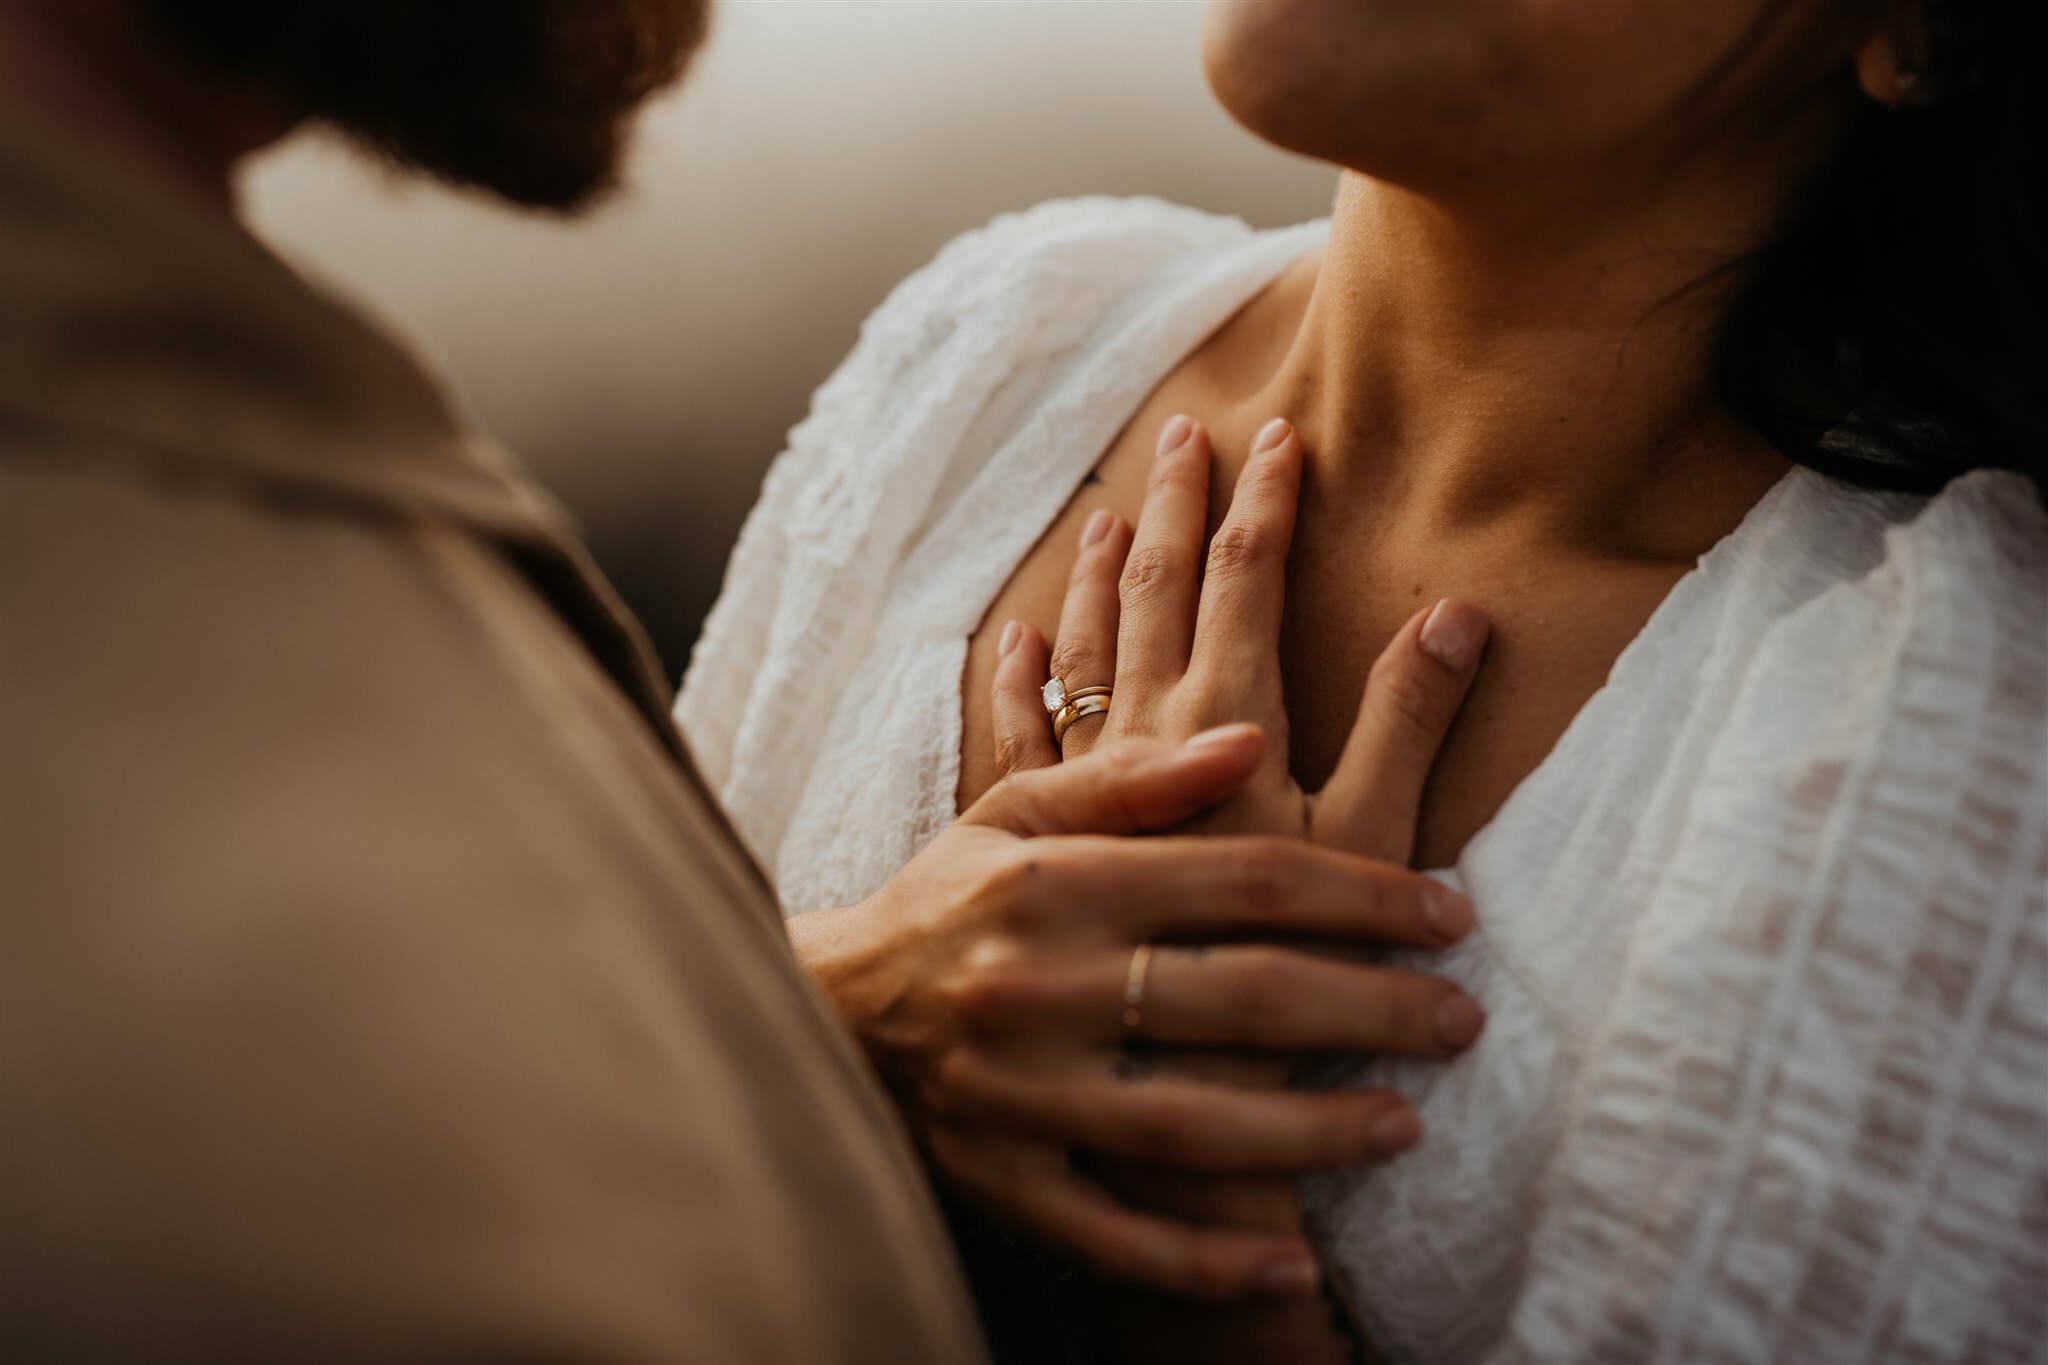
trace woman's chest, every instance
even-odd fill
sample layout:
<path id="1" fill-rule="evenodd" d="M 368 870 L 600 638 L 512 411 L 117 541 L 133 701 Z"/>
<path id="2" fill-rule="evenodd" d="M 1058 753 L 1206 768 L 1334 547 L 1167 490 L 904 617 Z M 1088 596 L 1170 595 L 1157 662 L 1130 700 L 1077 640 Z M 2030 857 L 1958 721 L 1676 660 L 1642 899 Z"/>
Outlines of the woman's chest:
<path id="1" fill-rule="evenodd" d="M 1372 663 L 1413 613 L 1451 595 L 1476 603 L 1494 627 L 1481 675 L 1446 743 L 1424 799 L 1416 857 L 1419 866 L 1447 866 L 1549 751 L 1683 572 L 1684 566 L 1559 555 L 1530 536 L 1510 531 L 1458 534 L 1435 533 L 1357 511 L 1310 479 L 1291 560 L 1281 653 L 1294 772 L 1312 792 L 1326 780 L 1351 728 Z M 963 678 L 959 799 L 963 809 L 998 779 L 989 699 L 1001 630 L 1009 620 L 1025 620 L 1053 642 L 1082 527 L 1097 509 L 1108 508 L 1136 522 L 1142 507 L 1154 405 L 1133 424 L 999 592 L 971 641 Z M 1218 422 L 1218 459 L 1210 523 L 1220 522 L 1251 434 Z M 1085 686 L 1110 679 L 1076 679 Z"/>

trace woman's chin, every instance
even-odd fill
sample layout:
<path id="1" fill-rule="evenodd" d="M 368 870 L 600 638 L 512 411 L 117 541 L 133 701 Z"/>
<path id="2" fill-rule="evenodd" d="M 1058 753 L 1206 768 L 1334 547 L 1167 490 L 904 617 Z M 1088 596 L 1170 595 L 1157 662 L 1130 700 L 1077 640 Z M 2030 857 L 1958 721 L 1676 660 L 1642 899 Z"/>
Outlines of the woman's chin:
<path id="1" fill-rule="evenodd" d="M 1257 0 L 1241 4 L 1228 1 L 1212 6 L 1204 29 L 1202 55 L 1207 82 L 1220 107 L 1245 130 L 1283 151 L 1393 182 L 1432 178 L 1465 161 L 1474 145 L 1496 146 L 1494 99 L 1467 97 L 1458 78 L 1471 64 L 1461 52 L 1447 51 L 1441 61 L 1417 62 L 1412 53 L 1425 45 L 1420 34 L 1413 43 L 1365 43 L 1354 30 L 1332 35 L 1304 25 L 1278 22 L 1279 9 Z M 1388 53 L 1409 54 L 1389 64 Z"/>

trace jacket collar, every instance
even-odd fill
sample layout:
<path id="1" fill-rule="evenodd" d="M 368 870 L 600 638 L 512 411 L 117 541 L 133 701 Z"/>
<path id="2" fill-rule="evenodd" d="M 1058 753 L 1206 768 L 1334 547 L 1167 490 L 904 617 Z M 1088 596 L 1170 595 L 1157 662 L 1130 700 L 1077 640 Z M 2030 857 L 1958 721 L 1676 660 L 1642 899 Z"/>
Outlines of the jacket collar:
<path id="1" fill-rule="evenodd" d="M 458 524 L 495 544 L 550 602 L 644 714 L 666 747 L 684 756 L 668 712 L 669 688 L 640 631 L 591 562 L 556 503 L 515 472 L 511 459 L 457 415 L 444 392 L 403 348 L 352 311 L 313 287 L 235 225 L 123 176 L 81 148 L 58 146 L 0 119 L 0 436 L 10 423 L 47 439 L 0 440 L 0 460 L 63 458 L 239 481 L 253 495 L 337 505 L 354 514 Z"/>
<path id="2" fill-rule="evenodd" d="M 343 499 L 401 514 L 459 520 L 498 534 L 559 536 L 568 521 L 549 499 L 511 473 L 511 460 L 454 412 L 442 388 L 394 341 L 311 285 L 233 224 L 123 176 L 82 149 L 55 145 L 18 126 L 0 123 L 0 413 L 91 443 L 217 471 L 294 493 Z"/>

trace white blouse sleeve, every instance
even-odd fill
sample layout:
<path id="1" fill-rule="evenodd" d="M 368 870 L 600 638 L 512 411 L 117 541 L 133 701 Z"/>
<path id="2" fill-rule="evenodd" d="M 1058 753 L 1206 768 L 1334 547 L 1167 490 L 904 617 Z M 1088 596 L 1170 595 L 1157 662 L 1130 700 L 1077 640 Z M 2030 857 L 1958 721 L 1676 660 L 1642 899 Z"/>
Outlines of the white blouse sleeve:
<path id="1" fill-rule="evenodd" d="M 1738 680 L 1729 721 L 1696 778 L 1682 842 L 1657 877 L 1603 1032 L 1576 1084 L 1545 1186 L 1503 1361 L 2048 1361 L 2048 517 L 2017 476 L 1982 474 L 1955 483 L 1914 522 L 1891 531 L 1884 562 L 1866 578 L 1844 582 L 1776 622 Z"/>
<path id="2" fill-rule="evenodd" d="M 750 712 L 761 670 L 769 664 L 782 594 L 789 585 L 801 538 L 818 530 L 813 518 L 829 510 L 828 484 L 849 470 L 858 443 L 834 437 L 854 434 L 873 419 L 865 410 L 910 375 L 930 369 L 949 330 L 948 286 L 972 275 L 979 260 L 1000 249 L 1016 222 L 1011 217 L 954 240 L 926 267 L 902 281 L 865 321 L 855 347 L 814 395 L 806 419 L 790 432 L 786 449 L 774 460 L 730 558 L 722 590 L 693 649 L 674 712 L 707 782 L 717 791 L 732 779 L 737 737 Z M 886 469 L 868 469 L 871 478 L 887 477 Z"/>
<path id="3" fill-rule="evenodd" d="M 1055 372 L 1135 294 L 1200 251 L 1251 237 L 1244 224 L 1153 200 L 1086 199 L 1057 201 L 1004 217 L 949 244 L 930 264 L 904 281 L 866 321 L 854 350 L 820 390 L 769 474 L 729 564 L 724 589 L 695 648 L 675 713 L 707 781 L 768 866 L 776 866 L 776 852 L 810 775 L 831 703 L 859 682 L 854 672 L 907 554 L 988 454 L 973 437 L 996 404 L 1030 404 L 1033 378 Z"/>

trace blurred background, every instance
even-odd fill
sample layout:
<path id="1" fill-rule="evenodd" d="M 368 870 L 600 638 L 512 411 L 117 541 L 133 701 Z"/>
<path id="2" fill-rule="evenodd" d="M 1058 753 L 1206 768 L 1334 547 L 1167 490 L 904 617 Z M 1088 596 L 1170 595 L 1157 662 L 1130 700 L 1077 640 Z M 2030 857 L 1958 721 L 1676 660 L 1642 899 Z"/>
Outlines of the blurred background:
<path id="1" fill-rule="evenodd" d="M 304 270 L 362 301 L 429 353 L 474 410 L 579 517 L 602 564 L 649 627 L 671 675 L 679 675 L 763 474 L 815 389 L 853 343 L 863 316 L 949 239 L 1006 211 L 1074 194 L 1156 195 L 1277 227 L 1326 213 L 1335 173 L 1275 152 L 1237 129 L 1210 101 L 1199 63 L 1200 0 L 722 0 L 712 39 L 685 87 L 650 112 L 626 193 L 593 219 L 568 224 L 518 216 L 491 203 L 404 181 L 318 136 L 292 143 L 251 170 L 244 193 L 258 227 Z"/>

